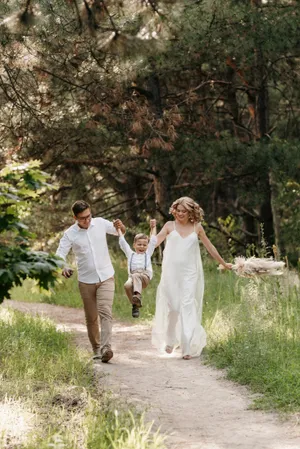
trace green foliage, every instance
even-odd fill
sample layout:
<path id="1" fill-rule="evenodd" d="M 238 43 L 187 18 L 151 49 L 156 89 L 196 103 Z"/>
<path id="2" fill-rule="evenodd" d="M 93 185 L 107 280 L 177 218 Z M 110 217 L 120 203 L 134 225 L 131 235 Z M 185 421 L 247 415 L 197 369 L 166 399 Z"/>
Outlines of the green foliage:
<path id="1" fill-rule="evenodd" d="M 289 259 L 295 266 L 300 258 L 300 184 L 294 180 L 290 179 L 280 183 L 279 188 L 278 202 L 280 209 L 282 218 L 281 222 L 282 238 Z"/>
<path id="2" fill-rule="evenodd" d="M 5 168 L 0 171 L 0 279 L 1 286 L 0 289 L 0 303 L 6 298 L 10 298 L 10 291 L 13 286 L 20 286 L 26 278 L 35 279 L 41 288 L 47 289 L 55 283 L 58 267 L 62 266 L 62 262 L 55 256 L 41 251 L 33 251 L 29 249 L 29 242 L 34 236 L 19 218 L 30 210 L 32 201 L 37 201 L 40 195 L 42 195 L 49 186 L 46 182 L 47 175 L 39 170 L 39 163 L 36 161 L 33 162 L 21 165 L 13 164 Z"/>

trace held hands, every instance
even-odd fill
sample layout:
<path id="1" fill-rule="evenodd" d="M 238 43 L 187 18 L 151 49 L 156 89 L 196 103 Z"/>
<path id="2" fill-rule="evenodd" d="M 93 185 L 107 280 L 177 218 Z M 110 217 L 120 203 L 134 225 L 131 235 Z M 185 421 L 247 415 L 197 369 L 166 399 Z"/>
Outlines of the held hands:
<path id="1" fill-rule="evenodd" d="M 68 268 L 67 267 L 63 269 L 62 272 L 62 276 L 63 276 L 67 279 L 71 277 L 74 271 L 72 270 L 74 269 Z"/>
<path id="2" fill-rule="evenodd" d="M 115 228 L 118 232 L 119 235 L 124 234 L 125 234 L 126 229 L 123 223 L 120 219 L 117 219 L 113 221 L 113 224 Z"/>
<path id="3" fill-rule="evenodd" d="M 150 219 L 150 228 L 152 229 L 156 227 L 156 219 Z"/>
<path id="4" fill-rule="evenodd" d="M 152 236 L 156 236 L 157 232 L 156 227 L 156 219 L 150 219 L 150 231 L 151 229 L 150 234 Z"/>

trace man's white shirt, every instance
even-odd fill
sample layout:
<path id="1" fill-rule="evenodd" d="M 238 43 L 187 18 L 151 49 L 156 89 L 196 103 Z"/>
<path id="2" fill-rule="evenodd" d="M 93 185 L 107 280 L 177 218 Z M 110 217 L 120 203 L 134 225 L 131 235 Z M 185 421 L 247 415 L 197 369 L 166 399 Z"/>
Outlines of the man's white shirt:
<path id="1" fill-rule="evenodd" d="M 128 262 L 128 272 L 129 272 L 141 269 L 146 270 L 148 273 L 151 280 L 153 276 L 152 264 L 151 261 L 151 257 L 155 249 L 157 241 L 157 236 L 151 236 L 146 252 L 139 254 L 133 251 L 130 246 L 127 242 L 124 236 L 120 236 L 119 241 L 120 247 L 126 255 Z"/>
<path id="2" fill-rule="evenodd" d="M 85 283 L 92 284 L 105 281 L 114 275 L 114 269 L 112 265 L 108 249 L 106 234 L 118 235 L 113 223 L 103 218 L 92 218 L 88 229 L 84 229 L 79 227 L 77 222 L 65 231 L 58 247 L 56 254 L 66 261 L 66 258 L 71 249 L 75 255 L 78 271 L 78 281 Z"/>

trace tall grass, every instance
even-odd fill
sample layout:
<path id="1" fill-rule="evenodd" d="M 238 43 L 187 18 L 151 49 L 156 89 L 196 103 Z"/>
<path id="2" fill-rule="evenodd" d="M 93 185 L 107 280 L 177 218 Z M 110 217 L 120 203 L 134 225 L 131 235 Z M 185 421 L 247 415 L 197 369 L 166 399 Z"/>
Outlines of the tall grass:
<path id="1" fill-rule="evenodd" d="M 300 312 L 299 289 L 286 274 L 286 278 L 252 279 L 231 279 L 230 275 L 222 285 L 222 296 L 226 296 L 223 303 L 216 297 L 212 297 L 214 311 L 206 309 L 205 319 L 209 337 L 206 352 L 208 361 L 221 368 L 227 368 L 229 378 L 251 387 L 252 391 L 262 394 L 255 402 L 255 406 L 261 408 L 274 408 L 286 411 L 295 411 L 300 409 Z"/>
<path id="2" fill-rule="evenodd" d="M 71 449 L 163 449 L 163 437 L 157 432 L 151 432 L 151 424 L 146 424 L 143 418 L 126 404 L 110 397 L 100 389 L 96 381 L 92 363 L 86 354 L 78 351 L 72 344 L 71 335 L 56 330 L 55 325 L 47 319 L 25 315 L 19 312 L 2 308 L 0 312 L 0 360 L 1 368 L 0 391 L 0 410 L 3 403 L 10 412 L 11 420 L 7 419 L 6 427 L 0 425 L 0 448 L 13 447 L 8 444 L 14 441 L 14 446 L 23 449 L 44 449 L 48 448 Z M 25 413 L 35 418 L 35 426 L 26 433 L 26 425 L 18 437 L 19 441 L 14 440 L 17 433 L 11 431 L 14 424 L 18 422 L 15 416 L 17 411 Z"/>

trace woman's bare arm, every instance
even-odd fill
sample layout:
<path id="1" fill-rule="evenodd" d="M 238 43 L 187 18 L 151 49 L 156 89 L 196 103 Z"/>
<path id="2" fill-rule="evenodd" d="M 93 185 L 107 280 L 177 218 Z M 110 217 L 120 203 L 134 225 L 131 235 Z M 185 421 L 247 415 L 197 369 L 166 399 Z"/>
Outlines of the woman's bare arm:
<path id="1" fill-rule="evenodd" d="M 227 263 L 226 263 L 219 253 L 215 247 L 211 242 L 207 236 L 201 224 L 199 223 L 197 227 L 197 232 L 199 237 L 206 248 L 212 257 L 221 264 L 227 269 L 231 269 L 232 265 L 233 264 Z"/>
<path id="2" fill-rule="evenodd" d="M 163 227 L 161 230 L 157 235 L 157 242 L 156 247 L 158 247 L 166 238 L 170 231 L 170 224 L 173 222 L 167 222 Z"/>

